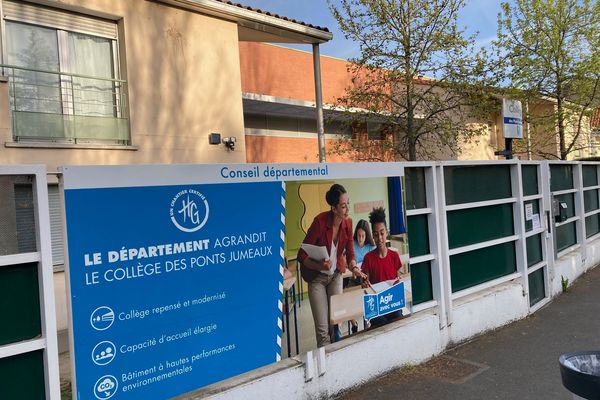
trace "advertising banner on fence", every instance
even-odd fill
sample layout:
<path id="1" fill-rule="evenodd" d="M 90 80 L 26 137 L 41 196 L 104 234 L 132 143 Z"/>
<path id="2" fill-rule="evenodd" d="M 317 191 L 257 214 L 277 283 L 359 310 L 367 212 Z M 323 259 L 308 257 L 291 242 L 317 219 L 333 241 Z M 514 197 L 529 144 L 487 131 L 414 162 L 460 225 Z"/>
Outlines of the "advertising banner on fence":
<path id="1" fill-rule="evenodd" d="M 347 246 L 352 246 L 353 220 L 367 219 L 374 208 L 392 208 L 401 216 L 393 223 L 399 226 L 396 247 L 404 262 L 395 274 L 408 276 L 408 254 L 401 195 L 388 197 L 390 164 L 310 165 L 241 165 L 220 165 L 64 167 L 62 180 L 68 250 L 68 276 L 72 353 L 76 398 L 105 399 L 159 399 L 172 397 L 280 360 L 294 344 L 301 353 L 316 346 L 314 321 L 294 318 L 295 342 L 290 346 L 290 326 L 283 327 L 282 315 L 289 315 L 288 290 L 294 287 L 293 303 L 303 300 L 309 308 L 307 282 L 303 285 L 296 256 L 315 217 L 335 212 L 320 198 L 324 188 L 343 186 L 346 194 L 335 199 L 340 218 L 348 220 Z M 341 302 L 348 302 L 341 284 L 350 271 L 340 264 L 330 273 L 339 278 Z M 359 313 L 355 318 L 362 321 L 361 299 L 356 298 Z M 312 338 L 304 343 L 297 343 L 299 336 Z M 311 334 L 297 334 L 302 329 L 310 330 Z M 356 201 L 351 208 L 348 195 Z"/>
<path id="2" fill-rule="evenodd" d="M 167 398 L 222 379 L 277 361 L 280 354 L 281 326 L 281 297 L 283 226 L 283 187 L 277 182 L 256 183 L 81 189 L 65 189 L 65 199 L 69 253 L 69 269 L 78 398 Z M 65 182 L 69 180 L 69 171 L 65 170 Z"/>

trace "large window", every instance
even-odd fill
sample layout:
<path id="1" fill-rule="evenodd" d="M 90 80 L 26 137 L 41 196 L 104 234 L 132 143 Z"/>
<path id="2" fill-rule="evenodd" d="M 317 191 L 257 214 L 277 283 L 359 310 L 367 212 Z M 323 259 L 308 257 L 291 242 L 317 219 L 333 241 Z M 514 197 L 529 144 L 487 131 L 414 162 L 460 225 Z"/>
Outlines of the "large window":
<path id="1" fill-rule="evenodd" d="M 119 79 L 116 25 L 111 21 L 98 20 L 47 8 L 15 2 L 4 2 L 5 53 L 4 58 L 5 74 L 9 76 L 10 105 L 13 119 L 13 134 L 15 141 L 46 141 L 68 143 L 84 143 L 129 144 L 129 136 L 125 97 L 126 89 L 125 82 Z"/>

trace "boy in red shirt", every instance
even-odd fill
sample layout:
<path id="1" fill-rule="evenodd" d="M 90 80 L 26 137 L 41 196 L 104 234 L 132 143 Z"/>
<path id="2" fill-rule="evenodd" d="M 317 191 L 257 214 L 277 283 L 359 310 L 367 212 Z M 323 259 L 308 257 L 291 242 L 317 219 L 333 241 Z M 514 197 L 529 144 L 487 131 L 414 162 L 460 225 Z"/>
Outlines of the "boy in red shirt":
<path id="1" fill-rule="evenodd" d="M 376 248 L 365 255 L 361 268 L 363 273 L 367 275 L 367 285 L 389 280 L 396 280 L 398 277 L 398 272 L 402 266 L 398 252 L 388 249 L 386 245 L 386 240 L 389 233 L 387 227 L 385 210 L 382 208 L 375 208 L 369 215 L 369 220 L 371 224 L 373 236 Z M 371 326 L 384 324 L 402 316 L 401 310 L 371 320 Z"/>

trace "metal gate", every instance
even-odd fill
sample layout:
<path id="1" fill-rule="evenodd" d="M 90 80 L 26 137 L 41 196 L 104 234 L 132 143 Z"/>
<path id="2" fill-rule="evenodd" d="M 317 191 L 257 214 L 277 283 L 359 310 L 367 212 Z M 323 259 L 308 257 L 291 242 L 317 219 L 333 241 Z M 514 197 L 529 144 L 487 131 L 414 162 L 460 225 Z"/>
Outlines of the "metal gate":
<path id="1" fill-rule="evenodd" d="M 0 399 L 39 399 L 60 400 L 60 392 L 52 261 L 46 171 L 45 166 L 0 166 L 0 393 Z"/>

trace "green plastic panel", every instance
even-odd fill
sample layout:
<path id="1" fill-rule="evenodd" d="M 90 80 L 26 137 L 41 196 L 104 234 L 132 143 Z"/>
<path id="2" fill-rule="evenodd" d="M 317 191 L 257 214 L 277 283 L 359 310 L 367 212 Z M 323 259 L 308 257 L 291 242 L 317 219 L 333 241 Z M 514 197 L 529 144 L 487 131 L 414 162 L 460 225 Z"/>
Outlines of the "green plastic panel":
<path id="1" fill-rule="evenodd" d="M 528 267 L 530 267 L 541 262 L 543 260 L 542 245 L 542 241 L 541 234 L 537 234 L 529 237 L 526 240 L 527 264 Z"/>
<path id="2" fill-rule="evenodd" d="M 430 262 L 424 262 L 416 264 L 410 266 L 411 276 L 411 280 L 413 295 L 413 305 L 414 305 L 433 300 L 432 278 Z"/>
<path id="3" fill-rule="evenodd" d="M 45 400 L 44 368 L 43 363 L 43 351 L 41 350 L 0 359 L 0 399 L 5 400 Z"/>
<path id="4" fill-rule="evenodd" d="M 584 208 L 586 213 L 592 211 L 597 210 L 600 206 L 599 201 L 598 192 L 597 188 L 592 190 L 588 190 L 583 192 L 584 200 Z"/>
<path id="5" fill-rule="evenodd" d="M 600 232 L 600 214 L 596 214 L 585 218 L 586 233 L 586 237 L 588 238 L 595 235 Z"/>
<path id="6" fill-rule="evenodd" d="M 575 212 L 574 193 L 569 193 L 561 195 L 557 196 L 554 196 L 554 200 L 555 199 L 560 202 L 563 202 L 567 204 L 566 217 L 569 218 L 575 216 Z"/>
<path id="7" fill-rule="evenodd" d="M 598 185 L 598 183 L 597 166 L 595 165 L 582 165 L 583 187 L 596 186 Z"/>
<path id="8" fill-rule="evenodd" d="M 532 201 L 524 202 L 525 207 L 529 204 L 533 204 L 533 209 L 532 213 L 535 214 L 540 214 L 539 208 L 539 201 L 538 200 L 534 200 Z M 533 230 L 533 220 L 527 220 L 526 217 L 526 212 L 524 216 L 525 220 L 525 227 L 526 231 L 530 231 Z M 542 216 L 540 215 L 540 223 L 541 221 Z"/>
<path id="9" fill-rule="evenodd" d="M 577 243 L 576 224 L 575 221 L 570 223 L 556 228 L 556 233 L 557 253 Z"/>
<path id="10" fill-rule="evenodd" d="M 512 197 L 511 183 L 510 178 L 510 167 L 506 165 L 484 165 L 480 166 L 466 166 L 444 167 L 444 176 L 446 199 L 448 205 L 458 204 L 506 198 Z"/>
<path id="11" fill-rule="evenodd" d="M 410 254 L 413 257 L 429 254 L 430 252 L 428 230 L 428 224 L 427 215 L 418 215 L 416 216 L 411 216 L 407 218 L 408 231 L 409 233 L 408 238 Z"/>
<path id="12" fill-rule="evenodd" d="M 503 204 L 501 205 L 491 206 L 452 211 L 447 212 L 449 246 L 451 249 L 477 243 L 509 236 L 514 235 L 514 228 L 512 208 L 512 204 Z"/>
<path id="13" fill-rule="evenodd" d="M 425 173 L 425 168 L 405 168 L 406 194 L 406 209 L 412 209 L 427 208 Z"/>
<path id="14" fill-rule="evenodd" d="M 534 195 L 539 193 L 538 184 L 538 175 L 537 171 L 538 167 L 537 165 L 522 165 L 522 177 L 523 193 L 525 196 Z"/>
<path id="15" fill-rule="evenodd" d="M 551 179 L 551 191 L 556 191 L 572 189 L 573 187 L 573 180 L 572 165 L 550 165 Z"/>
<path id="16" fill-rule="evenodd" d="M 545 289 L 544 272 L 544 268 L 541 268 L 528 275 L 529 288 L 530 306 L 531 306 L 544 299 L 545 297 Z"/>
<path id="17" fill-rule="evenodd" d="M 516 263 L 515 242 L 506 243 L 469 252 L 456 255 L 450 257 L 451 279 L 452 293 L 516 272 Z"/>
<path id="18" fill-rule="evenodd" d="M 41 323 L 38 278 L 37 263 L 30 263 L 13 266 L 0 267 L 0 319 L 1 323 L 0 336 L 0 345 L 35 338 L 41 334 Z"/>

